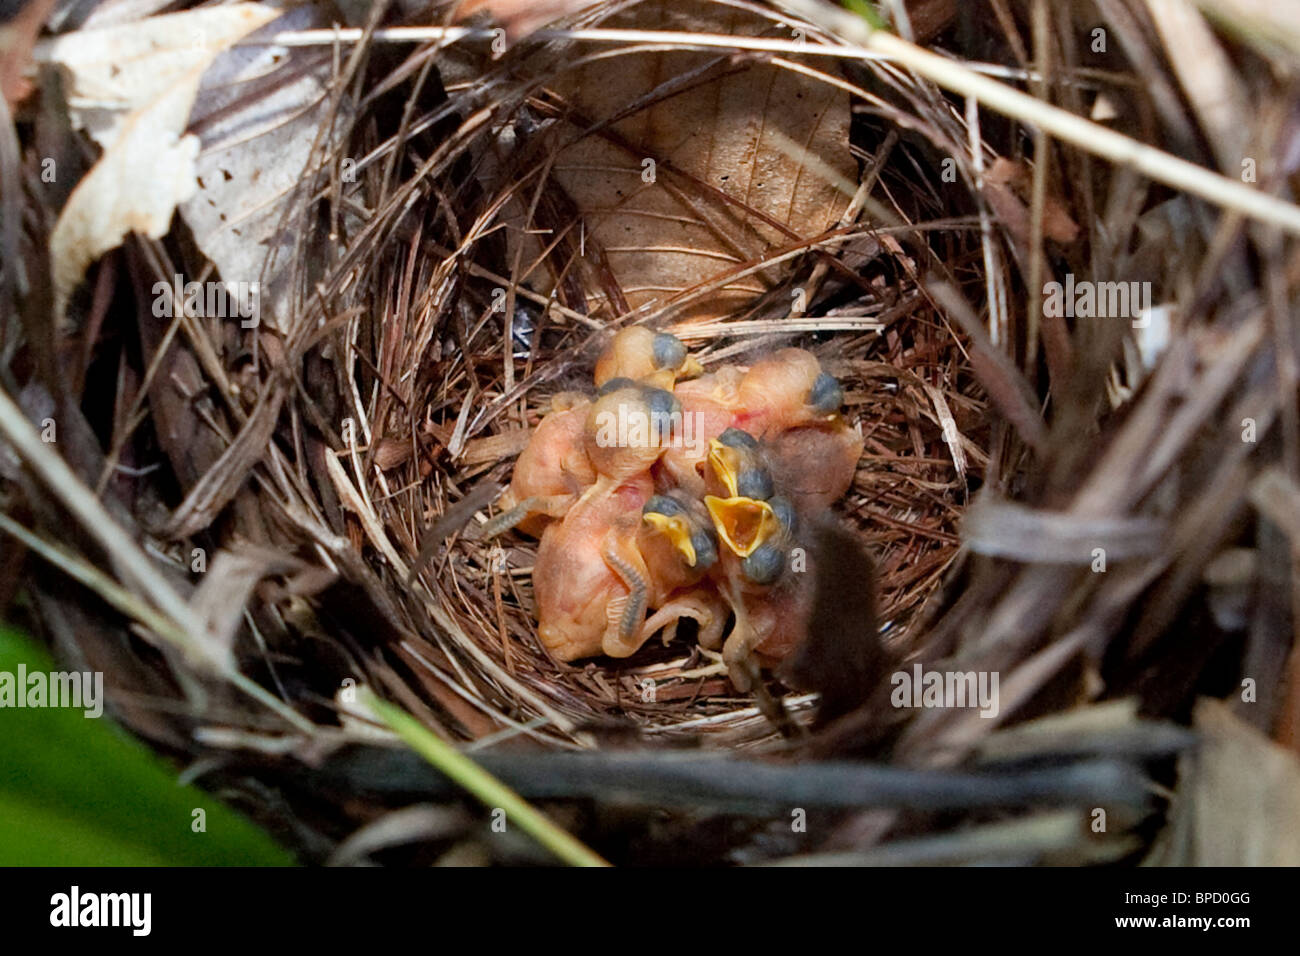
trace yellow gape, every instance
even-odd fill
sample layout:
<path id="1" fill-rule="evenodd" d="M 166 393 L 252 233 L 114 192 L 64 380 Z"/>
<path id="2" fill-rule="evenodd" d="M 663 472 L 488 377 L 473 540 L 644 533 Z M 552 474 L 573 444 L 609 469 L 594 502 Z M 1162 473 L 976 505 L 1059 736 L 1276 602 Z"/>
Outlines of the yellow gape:
<path id="1" fill-rule="evenodd" d="M 620 658 L 635 654 L 656 632 L 671 641 L 682 618 L 697 622 L 700 646 L 721 649 L 732 680 L 740 690 L 749 689 L 760 663 L 774 663 L 790 652 L 806 634 L 811 576 L 790 573 L 789 561 L 805 519 L 818 516 L 849 488 L 862 447 L 862 437 L 841 417 L 842 388 L 806 350 L 783 349 L 747 368 L 726 365 L 707 374 L 677 337 L 638 326 L 619 331 L 595 365 L 595 397 L 566 397 L 542 420 L 516 466 L 502 512 L 484 530 L 496 535 L 514 527 L 542 538 L 532 574 L 541 644 L 563 662 L 599 655 Z"/>

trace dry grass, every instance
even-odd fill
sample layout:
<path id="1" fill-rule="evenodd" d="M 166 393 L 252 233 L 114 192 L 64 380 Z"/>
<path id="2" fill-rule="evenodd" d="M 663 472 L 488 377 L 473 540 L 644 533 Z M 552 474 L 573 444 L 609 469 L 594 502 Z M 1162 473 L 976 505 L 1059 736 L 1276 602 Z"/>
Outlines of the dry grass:
<path id="1" fill-rule="evenodd" d="M 136 238 L 101 262 L 67 335 L 39 324 L 49 296 L 38 281 L 3 328 L 4 384 L 34 421 L 51 408 L 67 439 L 42 447 L 6 398 L 0 430 L 18 458 L 3 464 L 6 518 L 106 573 L 148 610 L 72 592 L 33 558 L 0 562 L 0 597 L 30 594 L 29 618 L 59 649 L 103 669 L 117 713 L 134 730 L 182 759 L 218 761 L 213 785 L 241 780 L 246 802 L 266 818 L 296 821 L 303 857 L 322 860 L 350 831 L 433 784 L 417 768 L 365 752 L 366 714 L 341 716 L 345 680 L 367 685 L 447 740 L 463 742 L 527 797 L 588 797 L 598 809 L 616 788 L 596 769 L 562 795 L 526 760 L 532 752 L 597 751 L 612 761 L 674 745 L 806 761 L 803 798 L 825 815 L 805 840 L 790 837 L 779 777 L 749 806 L 723 783 L 733 764 L 701 764 L 698 802 L 679 812 L 657 852 L 704 862 L 837 853 L 852 861 L 987 860 L 1094 862 L 1138 854 L 1160 818 L 1149 783 L 1173 784 L 1166 758 L 1188 742 L 1162 721 L 1188 722 L 1195 697 L 1231 695 L 1243 676 L 1256 680 L 1259 698 L 1238 716 L 1291 748 L 1300 714 L 1293 636 L 1300 435 L 1294 348 L 1300 263 L 1295 242 L 1294 59 L 1135 0 L 1082 4 L 909 2 L 917 46 L 812 0 L 780 12 L 736 1 L 773 21 L 768 43 L 696 37 L 703 54 L 733 65 L 765 61 L 853 92 L 854 198 L 835 229 L 797 236 L 735 272 L 785 277 L 744 312 L 700 319 L 687 311 L 723 285 L 702 286 L 648 315 L 609 311 L 611 275 L 552 177 L 543 126 L 564 123 L 563 72 L 596 55 L 612 71 L 635 42 L 680 44 L 682 39 L 601 32 L 604 8 L 587 9 L 494 57 L 488 28 L 401 35 L 381 6 L 354 34 L 295 34 L 298 53 L 326 65 L 332 78 L 308 165 L 283 209 L 292 252 L 264 273 L 276 305 L 256 332 L 196 318 L 151 318 L 145 289 L 206 268 L 183 226 L 160 242 Z M 867 447 L 841 514 L 877 557 L 882 635 L 905 662 L 1002 675 L 998 719 L 967 710 L 902 711 L 889 705 L 889 674 L 861 710 L 792 745 L 688 643 L 649 647 L 626 663 L 559 664 L 537 644 L 529 575 L 537 543 L 519 535 L 485 542 L 473 533 L 553 395 L 580 386 L 611 329 L 640 320 L 679 334 L 709 368 L 788 343 L 809 347 L 840 380 Z M 1148 324 L 1045 314 L 1042 285 L 1071 273 L 1079 282 L 1148 282 L 1157 309 Z M 551 295 L 505 224 L 523 214 L 560 279 Z M 690 843 L 699 815 L 719 806 L 751 821 L 721 845 Z M 847 757 L 880 762 L 853 808 L 830 799 Z M 1213 87 L 1181 84 L 1191 41 L 1227 66 Z M 35 262 L 52 199 L 29 188 L 30 220 L 21 255 Z M 1119 820 L 1105 840 L 1087 836 L 1081 814 L 1101 801 Z M 1205 572 L 1230 547 L 1251 548 L 1246 576 Z M 709 185 L 676 175 L 673 186 L 703 206 L 720 201 Z M 567 821 L 599 843 L 613 825 L 596 811 Z M 33 116 L 18 126 L 29 169 L 45 123 Z M 1002 766 L 1008 789 L 989 796 L 969 771 Z M 1214 96 L 1261 106 L 1226 125 Z M 991 807 L 1074 807 L 1007 820 Z M 793 22 L 826 51 L 786 48 Z M 965 810 L 972 830 L 953 835 L 941 810 Z M 194 548 L 206 549 L 209 577 L 186 574 Z M 808 695 L 785 700 L 800 723 L 815 713 Z M 248 778 L 285 788 L 287 806 L 270 801 Z M 1222 610 L 1243 589 L 1253 596 L 1243 618 Z M 795 286 L 807 292 L 806 313 L 789 314 Z M 294 802 L 318 784 L 327 807 Z M 410 24 L 446 28 L 443 8 Z M 674 90 L 646 89 L 642 109 Z M 650 823 L 619 822 L 645 839 Z"/>

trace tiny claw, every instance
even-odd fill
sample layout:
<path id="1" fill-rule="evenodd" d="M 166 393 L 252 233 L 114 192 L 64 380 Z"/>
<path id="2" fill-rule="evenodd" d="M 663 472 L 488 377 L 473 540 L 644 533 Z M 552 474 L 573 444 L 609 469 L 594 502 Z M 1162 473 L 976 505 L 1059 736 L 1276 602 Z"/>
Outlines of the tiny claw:
<path id="1" fill-rule="evenodd" d="M 657 610 L 647 619 L 642 629 L 642 640 L 646 640 L 656 632 L 663 631 L 665 645 L 670 642 L 681 619 L 688 618 L 697 622 L 701 635 L 710 634 L 720 630 L 726 620 L 725 610 L 715 602 L 696 593 L 684 593 Z"/>
<path id="2" fill-rule="evenodd" d="M 740 693 L 747 693 L 759 683 L 761 676 L 760 668 L 753 654 L 753 649 L 758 643 L 757 635 L 753 633 L 747 622 L 743 625 L 739 614 L 736 625 L 726 640 L 723 647 L 723 660 L 727 667 L 732 683 Z"/>
<path id="3" fill-rule="evenodd" d="M 487 539 L 501 535 L 514 528 L 531 516 L 540 515 L 556 518 L 562 517 L 578 498 L 576 494 L 533 496 L 525 499 L 516 505 L 490 519 L 480 526 L 476 538 Z"/>

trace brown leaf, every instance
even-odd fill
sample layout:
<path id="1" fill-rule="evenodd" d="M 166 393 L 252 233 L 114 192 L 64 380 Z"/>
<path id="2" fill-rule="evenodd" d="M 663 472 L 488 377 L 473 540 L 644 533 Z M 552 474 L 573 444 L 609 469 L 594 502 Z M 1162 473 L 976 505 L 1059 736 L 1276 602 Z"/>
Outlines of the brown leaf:
<path id="1" fill-rule="evenodd" d="M 1170 822 L 1145 862 L 1149 865 L 1180 866 L 1300 866 L 1300 760 L 1234 715 L 1221 701 L 1203 698 L 1194 711 L 1194 726 L 1203 740 L 1198 750 L 1179 759 L 1179 781 L 1172 805 Z"/>
<path id="2" fill-rule="evenodd" d="M 781 247 L 796 245 L 836 225 L 856 186 L 857 170 L 848 148 L 849 99 L 844 90 L 769 63 L 735 59 L 718 52 L 673 51 L 636 53 L 598 61 L 558 76 L 553 88 L 573 110 L 553 131 L 562 145 L 551 174 L 576 207 L 581 222 L 545 225 L 571 228 L 571 247 L 613 277 L 622 299 L 606 290 L 605 311 L 659 307 L 686 290 L 712 281 L 722 287 L 679 311 L 679 317 L 710 318 L 730 314 L 782 280 L 789 266 L 769 268 L 752 275 L 727 277 Z M 789 38 L 790 34 L 747 12 L 715 4 L 675 0 L 642 5 L 608 18 L 601 26 Z"/>
<path id="3" fill-rule="evenodd" d="M 278 551 L 260 547 L 247 542 L 239 542 L 233 548 L 219 551 L 213 558 L 190 602 L 192 607 L 206 627 L 205 637 L 212 660 L 223 660 L 228 658 L 243 617 L 245 607 L 256 583 L 269 576 L 303 572 L 310 569 L 303 561 Z"/>
<path id="4" fill-rule="evenodd" d="M 218 52 L 279 14 L 274 8 L 247 3 L 154 17 L 140 23 L 82 31 L 60 37 L 38 49 L 39 58 L 64 70 L 70 114 L 76 127 L 85 129 L 104 149 L 104 154 L 70 194 L 49 239 L 57 319 L 62 320 L 71 294 L 92 261 L 119 244 L 130 231 L 158 239 L 167 232 L 177 203 L 189 198 L 196 190 L 195 163 L 201 144 L 184 130 L 204 71 Z"/>

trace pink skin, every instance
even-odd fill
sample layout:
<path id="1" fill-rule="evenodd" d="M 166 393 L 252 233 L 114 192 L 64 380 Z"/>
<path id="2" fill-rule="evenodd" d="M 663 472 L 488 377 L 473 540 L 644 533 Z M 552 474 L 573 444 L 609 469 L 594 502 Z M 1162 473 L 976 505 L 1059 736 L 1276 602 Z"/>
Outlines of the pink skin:
<path id="1" fill-rule="evenodd" d="M 737 410 L 737 392 L 742 374 L 738 368 L 724 368 L 718 372 L 678 384 L 673 392 L 682 406 L 683 415 L 692 417 L 694 431 L 694 442 L 674 444 L 666 450 L 658 467 L 661 477 L 661 489 L 681 488 L 695 499 L 705 494 L 704 481 L 696 468 L 708 458 L 709 442 L 735 423 Z"/>
<path id="2" fill-rule="evenodd" d="M 732 366 L 676 386 L 675 393 L 685 413 L 693 416 L 698 440 L 693 447 L 675 446 L 667 450 L 659 466 L 662 487 L 681 487 L 697 497 L 707 490 L 697 468 L 707 459 L 708 442 L 734 426 L 760 439 L 774 438 L 779 485 L 791 488 L 792 496 L 810 494 L 809 507 L 826 507 L 847 490 L 862 449 L 861 439 L 836 415 L 822 415 L 809 408 L 805 401 L 821 369 L 816 357 L 803 349 L 784 349 L 744 370 Z M 819 473 L 816 477 L 804 474 L 807 461 L 819 462 Z"/>
<path id="3" fill-rule="evenodd" d="M 661 628 L 670 637 L 682 616 L 698 620 L 704 646 L 719 646 L 729 603 L 737 613 L 737 624 L 723 652 L 730 665 L 753 655 L 766 665 L 784 658 L 800 641 L 807 616 L 807 591 L 784 580 L 771 587 L 753 587 L 739 577 L 737 559 L 728 554 L 709 574 L 718 589 L 687 569 L 671 566 L 675 555 L 647 538 L 640 512 L 657 485 L 661 490 L 680 489 L 693 498 L 706 492 L 700 465 L 707 459 L 709 442 L 733 426 L 767 441 L 766 456 L 774 477 L 802 507 L 819 510 L 840 497 L 851 483 L 863 440 L 837 415 L 819 414 L 805 402 L 821 367 L 809 352 L 788 348 L 745 369 L 730 367 L 694 380 L 677 383 L 674 392 L 685 414 L 692 416 L 692 442 L 638 452 L 597 448 L 592 440 L 596 406 L 588 402 L 546 416 L 517 464 L 507 502 L 545 501 L 543 513 L 530 515 L 519 527 L 543 537 L 533 572 L 541 641 L 556 658 L 566 661 L 599 655 L 628 657 Z M 597 403 L 601 408 L 636 399 L 635 394 L 614 393 Z"/>
<path id="4" fill-rule="evenodd" d="M 808 407 L 806 399 L 821 370 L 818 360 L 810 353 L 801 349 L 788 348 L 781 350 L 753 364 L 742 379 L 738 388 L 736 426 L 759 438 L 797 426 L 828 420 L 829 416 L 820 415 Z"/>
<path id="5" fill-rule="evenodd" d="M 852 484 L 864 446 L 863 437 L 856 431 L 842 424 L 838 426 L 806 427 L 792 428 L 769 439 L 765 449 L 765 461 L 775 482 L 803 513 L 814 514 L 828 509 L 845 494 Z M 808 462 L 817 462 L 817 467 L 809 469 Z"/>
<path id="6" fill-rule="evenodd" d="M 560 522 L 551 524 L 544 532 L 535 564 L 533 578 L 538 610 L 540 640 L 557 659 L 569 661 L 601 654 L 606 633 L 611 628 L 610 607 L 627 598 L 631 590 L 604 557 L 608 546 L 624 555 L 634 543 L 641 523 L 641 509 L 654 491 L 648 471 L 626 480 L 605 494 L 584 494 Z"/>
<path id="7" fill-rule="evenodd" d="M 542 419 L 516 464 L 509 489 L 500 502 L 501 509 L 507 510 L 530 498 L 558 498 L 562 496 L 580 494 L 596 481 L 597 476 L 585 450 L 585 423 L 590 403 L 584 402 L 571 408 L 551 412 Z M 552 519 L 544 512 L 525 517 L 517 526 L 521 531 L 537 537 Z"/>
<path id="8" fill-rule="evenodd" d="M 716 647 L 727 618 L 726 608 L 712 589 L 693 588 L 703 575 L 684 567 L 675 554 L 664 550 L 662 541 L 649 540 L 640 512 L 654 490 L 648 471 L 640 473 L 603 494 L 590 489 L 561 520 L 546 528 L 534 567 L 534 584 L 539 616 L 539 639 L 558 660 L 570 661 L 602 654 L 614 657 L 629 657 L 660 629 L 671 638 L 681 617 L 699 622 L 701 643 Z M 641 590 L 633 628 L 623 628 L 622 618 L 638 584 Z M 651 545 L 648 564 L 641 545 Z M 645 608 L 658 609 L 642 622 Z"/>

